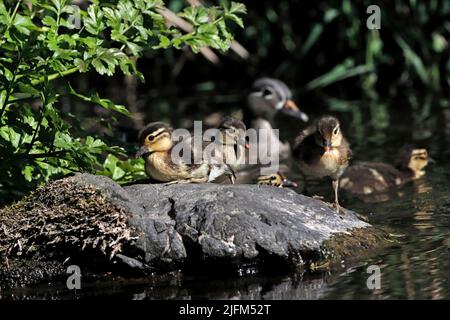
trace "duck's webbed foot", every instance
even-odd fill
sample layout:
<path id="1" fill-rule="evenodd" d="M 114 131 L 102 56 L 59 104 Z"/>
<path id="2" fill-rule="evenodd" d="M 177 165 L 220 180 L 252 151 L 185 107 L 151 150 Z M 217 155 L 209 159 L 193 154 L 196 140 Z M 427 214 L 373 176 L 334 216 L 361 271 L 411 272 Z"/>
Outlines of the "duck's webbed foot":
<path id="1" fill-rule="evenodd" d="M 342 208 L 338 202 L 335 202 L 331 204 L 331 207 L 338 213 L 345 212 L 342 209 Z"/>

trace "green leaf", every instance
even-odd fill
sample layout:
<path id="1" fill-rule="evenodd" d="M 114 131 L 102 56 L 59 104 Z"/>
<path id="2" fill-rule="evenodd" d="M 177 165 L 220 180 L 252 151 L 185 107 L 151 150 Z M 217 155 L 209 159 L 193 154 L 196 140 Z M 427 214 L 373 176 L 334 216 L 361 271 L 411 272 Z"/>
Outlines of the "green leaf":
<path id="1" fill-rule="evenodd" d="M 92 4 L 88 7 L 87 14 L 88 14 L 84 19 L 84 25 L 87 31 L 94 35 L 98 35 L 106 28 L 105 24 L 102 19 L 103 17 L 103 13 L 100 9 L 98 5 L 94 4 Z"/>
<path id="2" fill-rule="evenodd" d="M 226 17 L 226 19 L 232 20 L 234 22 L 239 26 L 242 28 L 244 28 L 244 26 L 242 18 L 241 18 L 234 14 L 227 14 Z"/>
<path id="3" fill-rule="evenodd" d="M 321 76 L 309 82 L 306 86 L 308 90 L 311 90 L 324 87 L 334 83 L 348 78 L 366 73 L 371 71 L 372 69 L 371 67 L 364 65 L 354 66 L 354 60 L 348 59 L 333 68 L 328 72 Z"/>
<path id="4" fill-rule="evenodd" d="M 301 51 L 303 55 L 307 54 L 311 48 L 318 40 L 323 31 L 323 25 L 318 23 L 314 24 L 311 31 L 302 47 Z"/>
<path id="5" fill-rule="evenodd" d="M 414 69 L 419 77 L 425 85 L 429 84 L 427 72 L 422 60 L 411 48 L 407 43 L 401 36 L 397 34 L 394 37 L 398 45 L 402 48 L 404 56 L 408 63 L 410 63 L 414 68 Z"/>
<path id="6" fill-rule="evenodd" d="M 443 52 L 448 45 L 448 43 L 446 39 L 440 34 L 436 32 L 435 31 L 432 35 L 432 42 L 433 50 L 438 53 L 439 53 Z"/>
<path id="7" fill-rule="evenodd" d="M 20 139 L 20 134 L 17 133 L 12 127 L 8 126 L 4 126 L 0 127 L 0 137 L 9 142 L 14 148 L 18 148 L 19 147 Z"/>
<path id="8" fill-rule="evenodd" d="M 42 21 L 43 24 L 48 26 L 52 28 L 56 28 L 57 24 L 56 20 L 53 17 L 49 16 L 45 16 Z"/>
<path id="9" fill-rule="evenodd" d="M 68 150 L 73 149 L 73 140 L 71 136 L 67 133 L 63 132 L 56 132 L 53 145 L 58 148 L 60 148 L 64 150 Z"/>
<path id="10" fill-rule="evenodd" d="M 246 6 L 244 4 L 235 2 L 231 2 L 231 6 L 229 10 L 230 13 L 235 13 L 246 14 L 247 12 Z"/>
<path id="11" fill-rule="evenodd" d="M 171 44 L 171 42 L 169 38 L 164 35 L 158 35 L 159 43 L 158 45 L 151 47 L 154 49 L 163 49 L 168 48 Z"/>
<path id="12" fill-rule="evenodd" d="M 127 116 L 131 115 L 124 105 L 117 105 L 108 99 L 100 98 L 98 94 L 96 93 L 91 94 L 90 96 L 86 96 L 81 94 L 77 92 L 69 85 L 69 88 L 70 94 L 82 100 L 83 101 L 93 103 L 98 105 L 106 109 L 115 111 Z"/>
<path id="13" fill-rule="evenodd" d="M 35 28 L 35 26 L 31 20 L 30 17 L 23 16 L 17 13 L 14 19 L 13 26 L 21 33 L 27 35 L 29 35 L 31 31 Z"/>
<path id="14" fill-rule="evenodd" d="M 123 52 L 118 49 L 114 48 L 108 48 L 110 49 L 102 48 L 98 48 L 97 53 L 93 60 L 92 59 L 92 64 L 95 68 L 98 73 L 102 74 L 106 74 L 110 76 L 114 75 L 115 68 L 119 63 L 120 59 L 126 59 L 127 57 Z"/>
<path id="15" fill-rule="evenodd" d="M 26 165 L 22 170 L 22 173 L 25 178 L 28 182 L 31 182 L 33 179 L 33 175 L 34 167 L 30 165 Z"/>

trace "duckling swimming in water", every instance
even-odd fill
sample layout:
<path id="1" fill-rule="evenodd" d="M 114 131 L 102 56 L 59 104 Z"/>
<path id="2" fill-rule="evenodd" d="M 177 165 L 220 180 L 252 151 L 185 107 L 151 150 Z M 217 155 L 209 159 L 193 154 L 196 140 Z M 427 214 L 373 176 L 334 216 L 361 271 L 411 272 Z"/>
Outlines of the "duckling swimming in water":
<path id="1" fill-rule="evenodd" d="M 425 175 L 424 169 L 432 160 L 429 156 L 426 149 L 415 149 L 410 146 L 406 146 L 401 149 L 394 165 L 378 162 L 362 162 L 349 166 L 343 175 L 340 181 L 340 187 L 348 192 L 359 195 L 367 195 L 387 191 L 389 188 L 402 185 L 412 180 L 419 179 Z"/>
<path id="2" fill-rule="evenodd" d="M 329 116 L 324 116 L 318 120 L 316 124 L 310 126 L 302 131 L 295 140 L 294 147 L 294 156 L 297 162 L 301 172 L 305 178 L 316 178 L 331 177 L 332 183 L 335 198 L 334 205 L 339 212 L 338 190 L 340 178 L 348 166 L 352 153 L 349 144 L 342 134 L 339 121 L 335 117 Z"/>
<path id="3" fill-rule="evenodd" d="M 235 177 L 234 172 L 230 166 L 220 162 L 216 163 L 205 161 L 198 164 L 184 163 L 179 159 L 173 159 L 171 152 L 174 146 L 172 139 L 172 129 L 167 124 L 160 122 L 154 122 L 143 128 L 139 133 L 140 148 L 135 157 L 144 157 L 146 173 L 152 178 L 160 182 L 181 183 L 200 183 L 211 182 L 224 175 L 228 176 L 232 183 L 234 183 Z"/>

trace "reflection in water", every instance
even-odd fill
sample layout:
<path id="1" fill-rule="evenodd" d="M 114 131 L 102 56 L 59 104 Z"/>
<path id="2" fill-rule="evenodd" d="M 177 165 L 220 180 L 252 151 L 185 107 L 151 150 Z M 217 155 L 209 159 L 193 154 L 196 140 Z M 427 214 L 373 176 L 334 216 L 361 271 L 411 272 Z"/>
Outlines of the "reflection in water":
<path id="1" fill-rule="evenodd" d="M 326 274 L 304 276 L 303 274 L 295 274 L 288 276 L 245 276 L 237 278 L 229 278 L 219 279 L 188 277 L 179 274 L 169 277 L 159 277 L 129 280 L 119 279 L 105 279 L 88 283 L 76 294 L 66 289 L 65 284 L 61 283 L 50 286 L 37 286 L 29 288 L 19 288 L 6 291 L 0 294 L 0 298 L 19 299 L 56 299 L 77 299 L 103 297 L 121 298 L 137 300 L 150 299 L 223 299 L 235 300 L 244 299 L 249 300 L 258 299 L 275 300 L 288 299 L 314 300 L 321 298 L 328 289 L 328 284 L 333 278 Z"/>
<path id="2" fill-rule="evenodd" d="M 401 263 L 402 261 L 401 269 L 403 272 L 404 280 L 405 282 L 406 298 L 410 300 L 414 299 L 415 295 L 415 291 L 413 279 L 411 272 L 410 259 L 409 261 L 408 253 L 404 249 L 401 254 Z"/>
<path id="3" fill-rule="evenodd" d="M 417 180 L 403 188 L 404 196 L 393 201 L 380 203 L 375 207 L 369 209 L 366 203 L 353 203 L 356 210 L 371 210 L 370 220 L 373 224 L 394 227 L 399 232 L 405 234 L 405 238 L 400 245 L 388 249 L 379 257 L 386 265 L 382 270 L 381 293 L 361 292 L 351 298 L 379 298 L 402 299 L 450 299 L 450 265 L 448 241 L 450 226 L 450 195 L 447 189 L 450 172 L 450 167 L 437 167 L 429 173 L 426 179 Z M 345 275 L 337 279 L 327 298 L 338 298 L 353 289 L 360 289 L 364 285 L 355 277 L 349 278 Z M 371 264 L 372 260 L 366 263 Z"/>

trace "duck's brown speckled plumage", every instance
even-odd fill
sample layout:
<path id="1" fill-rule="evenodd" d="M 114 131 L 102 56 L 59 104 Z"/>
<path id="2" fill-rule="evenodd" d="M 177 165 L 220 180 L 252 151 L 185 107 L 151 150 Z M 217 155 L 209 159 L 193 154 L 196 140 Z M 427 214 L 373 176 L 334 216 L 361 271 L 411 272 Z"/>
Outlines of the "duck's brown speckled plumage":
<path id="1" fill-rule="evenodd" d="M 152 178 L 161 182 L 185 182 L 200 183 L 213 181 L 218 177 L 222 175 L 227 175 L 234 183 L 234 172 L 230 167 L 222 163 L 213 163 L 206 161 L 199 163 L 184 163 L 181 159 L 175 162 L 172 158 L 172 150 L 174 146 L 172 139 L 172 129 L 167 125 L 160 122 L 156 122 L 148 125 L 139 132 L 139 140 L 141 144 L 141 148 L 138 152 L 137 156 L 143 156 L 145 160 L 145 169 L 147 174 Z"/>
<path id="2" fill-rule="evenodd" d="M 352 154 L 349 144 L 342 134 L 339 122 L 335 117 L 326 116 L 319 119 L 315 125 L 310 126 L 302 131 L 295 140 L 294 147 L 294 156 L 301 172 L 305 178 L 318 178 L 331 177 L 335 196 L 335 206 L 339 211 L 338 192 L 339 184 L 338 182 L 348 165 Z"/>
<path id="3" fill-rule="evenodd" d="M 409 177 L 413 175 L 412 172 L 405 173 L 388 164 L 382 163 L 374 163 L 364 162 L 349 166 L 341 178 L 340 185 L 341 188 L 355 194 L 368 194 L 385 191 L 388 188 L 397 185 L 403 184 L 405 180 L 409 179 Z"/>
<path id="4" fill-rule="evenodd" d="M 319 146 L 316 141 L 316 134 L 318 134 L 318 125 L 311 125 L 300 133 L 295 140 L 294 147 L 294 155 L 298 162 L 300 169 L 305 176 L 315 178 L 321 178 L 327 176 L 331 177 L 333 180 L 339 178 L 345 170 L 352 155 L 350 144 L 343 136 L 339 146 L 333 146 L 329 152 L 325 152 L 323 146 Z M 325 130 L 331 131 L 334 129 L 326 127 Z"/>
<path id="5" fill-rule="evenodd" d="M 336 179 L 342 175 L 348 165 L 349 160 L 352 154 L 350 146 L 344 138 L 340 146 L 335 147 L 329 152 L 326 155 L 322 147 L 317 145 L 313 135 L 309 135 L 301 142 L 300 146 L 295 149 L 295 155 L 298 160 L 300 169 L 305 176 L 315 178 L 321 178 L 327 176 Z"/>
<path id="6" fill-rule="evenodd" d="M 349 167 L 345 172 L 340 181 L 340 187 L 345 190 L 351 193 L 361 195 L 366 195 L 383 192 L 394 186 L 399 186 L 415 179 L 422 177 L 424 174 L 423 168 L 428 164 L 429 158 L 426 149 L 414 149 L 410 146 L 406 146 L 400 150 L 396 158 L 395 166 L 386 163 L 376 162 L 360 162 Z"/>

